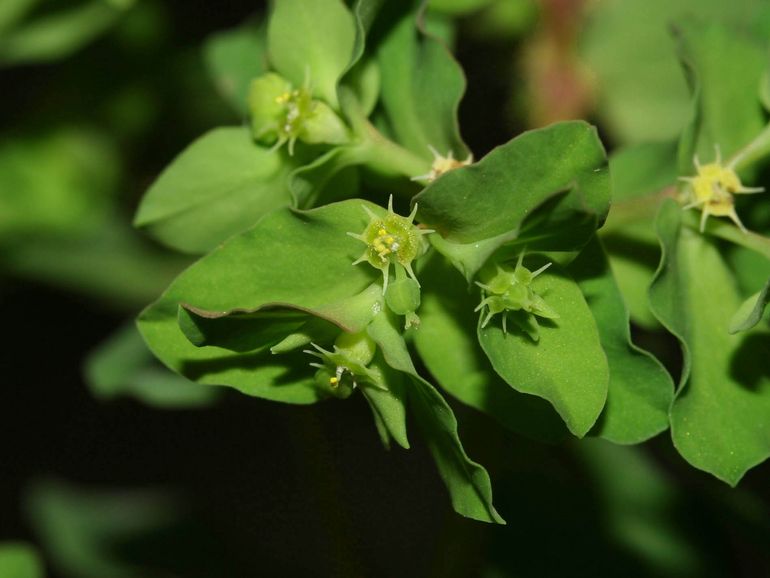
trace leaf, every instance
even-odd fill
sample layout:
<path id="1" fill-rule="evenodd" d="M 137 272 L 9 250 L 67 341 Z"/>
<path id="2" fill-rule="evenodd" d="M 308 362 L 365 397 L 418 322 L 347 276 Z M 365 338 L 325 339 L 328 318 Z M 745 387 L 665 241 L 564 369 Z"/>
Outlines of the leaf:
<path id="1" fill-rule="evenodd" d="M 120 167 L 119 157 L 111 142 L 99 133 L 78 128 L 62 126 L 50 129 L 35 135 L 4 140 L 0 145 L 0 242 L 19 235 L 76 237 L 88 234 L 103 223 L 111 211 Z"/>
<path id="2" fill-rule="evenodd" d="M 443 155 L 453 153 L 456 158 L 464 159 L 470 153 L 460 137 L 457 116 L 459 103 L 465 90 L 465 78 L 462 70 L 445 45 L 418 28 L 417 15 L 412 10 L 404 14 L 377 46 L 377 57 L 380 67 L 382 85 L 381 100 L 387 114 L 391 129 L 397 141 L 418 155 L 432 160 L 431 146 Z"/>
<path id="3" fill-rule="evenodd" d="M 612 183 L 612 197 L 613 203 L 629 201 L 657 192 L 676 183 L 678 175 L 676 162 L 677 140 L 652 143 L 645 143 L 623 147 L 613 152 L 609 158 L 610 172 Z M 652 211 L 653 218 L 656 211 Z"/>
<path id="4" fill-rule="evenodd" d="M 20 542 L 0 542 L 0 575 L 4 578 L 44 578 L 44 568 L 39 555 L 36 549 L 28 544 Z"/>
<path id="5" fill-rule="evenodd" d="M 131 2 L 107 2 L 103 0 L 91 0 L 80 5 L 41 16 L 30 22 L 26 22 L 0 37 L 0 67 L 36 63 L 44 63 L 66 58 L 96 38 L 117 21 Z"/>
<path id="6" fill-rule="evenodd" d="M 209 406 L 217 399 L 218 390 L 201 386 L 179 376 L 160 366 L 142 339 L 135 326 L 131 324 L 121 328 L 89 354 L 85 361 L 84 372 L 86 381 L 93 395 L 101 399 L 111 399 L 122 396 L 133 397 L 152 407 L 165 408 L 193 408 Z"/>
<path id="7" fill-rule="evenodd" d="M 490 4 L 493 0 L 430 0 L 429 5 L 431 9 L 455 15 L 462 15 L 478 11 Z"/>
<path id="8" fill-rule="evenodd" d="M 239 308 L 216 312 L 208 311 L 186 304 L 180 305 L 178 317 L 180 328 L 191 343 L 199 347 L 212 345 L 238 352 L 254 351 L 266 345 L 276 343 L 288 335 L 299 332 L 309 321 L 311 315 L 332 324 L 349 333 L 357 333 L 363 331 L 377 312 L 383 308 L 382 289 L 380 283 L 374 283 L 358 294 L 312 308 L 288 304 L 267 304 L 252 310 Z M 315 327 L 316 331 L 325 332 L 323 328 Z"/>
<path id="9" fill-rule="evenodd" d="M 539 396 L 550 402 L 575 436 L 582 437 L 591 429 L 606 403 L 609 377 L 608 364 L 593 316 L 577 284 L 566 272 L 555 264 L 533 281 L 533 290 L 544 297 L 547 303 L 560 317 L 554 321 L 540 321 L 540 339 L 536 342 L 514 326 L 507 334 L 503 332 L 500 320 L 496 319 L 484 328 L 478 327 L 479 341 L 496 372 L 512 387 L 520 392 Z"/>
<path id="10" fill-rule="evenodd" d="M 549 127 L 524 133 L 506 144 L 496 148 L 480 161 L 470 166 L 450 171 L 432 183 L 413 200 L 419 208 L 418 216 L 421 221 L 436 229 L 447 240 L 458 243 L 471 243 L 506 234 L 531 237 L 534 242 L 547 231 L 556 236 L 572 233 L 567 224 L 587 222 L 590 226 L 581 230 L 580 238 L 570 238 L 569 244 L 560 244 L 557 250 L 569 250 L 585 242 L 605 217 L 609 206 L 610 186 L 606 157 L 595 128 L 581 121 L 554 124 Z M 545 216 L 547 226 L 531 221 L 531 231 L 522 226 L 530 214 L 546 202 L 553 203 Z"/>
<path id="11" fill-rule="evenodd" d="M 86 578 L 136 578 L 156 575 L 158 569 L 131 558 L 137 556 L 133 548 L 142 537 L 153 536 L 157 541 L 163 533 L 174 530 L 182 515 L 179 501 L 168 495 L 157 491 L 139 490 L 109 491 L 79 488 L 57 481 L 36 482 L 29 490 L 28 509 L 34 530 L 58 575 Z"/>
<path id="12" fill-rule="evenodd" d="M 616 443 L 630 444 L 643 442 L 668 428 L 668 409 L 673 398 L 674 384 L 664 367 L 650 354 L 634 345 L 631 339 L 628 314 L 621 295 L 612 275 L 607 258 L 598 239 L 593 239 L 567 268 L 577 282 L 592 312 L 598 329 L 602 347 L 607 357 L 609 369 L 609 381 L 606 405 L 592 433 Z"/>
<path id="13" fill-rule="evenodd" d="M 725 22 L 742 30 L 731 36 L 738 42 L 743 42 L 744 31 L 756 26 L 767 7 L 765 3 L 752 0 L 729 2 L 720 0 L 623 0 L 619 1 L 598 3 L 591 8 L 588 24 L 581 35 L 580 54 L 595 77 L 595 84 L 600 105 L 596 110 L 611 135 L 621 143 L 635 143 L 670 139 L 678 136 L 687 121 L 692 106 L 686 83 L 676 62 L 676 44 L 670 32 L 671 24 L 681 22 L 682 18 L 694 14 L 703 19 Z"/>
<path id="14" fill-rule="evenodd" d="M 291 204 L 290 194 L 284 183 L 291 167 L 282 153 L 262 148 L 254 144 L 247 129 L 241 127 L 215 128 L 194 142 L 169 165 L 148 190 L 141 202 L 134 221 L 135 226 L 148 228 L 154 236 L 169 246 L 185 252 L 196 253 L 207 252 L 227 238 L 248 228 L 270 211 Z"/>
<path id="15" fill-rule="evenodd" d="M 677 143 L 673 142 L 639 144 L 624 147 L 610 155 L 610 172 L 612 180 L 612 203 L 607 220 L 600 232 L 617 283 L 634 322 L 648 329 L 659 328 L 659 323 L 649 310 L 647 292 L 660 259 L 658 243 L 653 230 L 653 222 L 661 202 L 675 192 L 674 184 L 678 176 L 676 159 Z"/>
<path id="16" fill-rule="evenodd" d="M 349 73 L 359 62 L 364 54 L 366 46 L 366 36 L 383 6 L 386 0 L 355 0 L 352 7 L 352 12 L 355 24 L 355 39 L 351 59 L 345 74 Z"/>
<path id="17" fill-rule="evenodd" d="M 268 24 L 268 47 L 269 57 L 275 69 L 298 87 L 309 82 L 314 94 L 322 98 L 334 108 L 338 108 L 337 95 L 337 84 L 353 58 L 356 30 L 355 20 L 341 0 L 278 0 L 273 2 L 273 8 Z"/>
<path id="18" fill-rule="evenodd" d="M 395 440 L 398 445 L 408 450 L 410 446 L 407 436 L 406 423 L 406 386 L 403 375 L 387 366 L 383 360 L 376 358 L 372 365 L 384 374 L 388 389 L 385 390 L 373 387 L 362 387 L 361 391 L 372 411 L 378 431 L 385 447 L 389 449 L 391 439 Z"/>
<path id="19" fill-rule="evenodd" d="M 41 0 L 6 0 L 0 4 L 0 33 L 5 33 L 25 17 Z"/>
<path id="20" fill-rule="evenodd" d="M 0 253 L 0 269 L 7 271 L 18 277 L 31 279 L 89 296 L 118 308 L 134 311 L 156 297 L 190 260 L 186 258 L 160 251 L 137 236 L 135 231 L 126 223 L 108 219 L 96 230 L 73 237 L 24 237 L 7 246 L 7 250 Z"/>
<path id="21" fill-rule="evenodd" d="M 670 411 L 672 439 L 679 452 L 689 463 L 734 486 L 747 470 L 767 458 L 770 454 L 770 369 L 766 353 L 770 348 L 770 332 L 760 329 L 731 336 L 728 331 L 731 315 L 740 306 L 740 298 L 730 271 L 712 240 L 683 223 L 683 212 L 675 202 L 669 201 L 662 206 L 657 222 L 657 229 L 663 251 L 661 263 L 650 291 L 650 301 L 653 311 L 667 329 L 681 341 L 683 356 L 683 369 L 677 394 Z"/>
<path id="22" fill-rule="evenodd" d="M 417 374 L 403 338 L 385 312 L 375 317 L 368 329 L 368 333 L 381 349 L 389 366 L 411 377 L 411 386 L 407 389 L 410 407 L 415 415 L 444 482 L 448 489 L 455 512 L 478 521 L 505 524 L 492 504 L 492 492 L 489 477 L 485 469 L 469 459 L 460 442 L 457 430 L 457 423 L 451 408 L 433 386 Z"/>
<path id="23" fill-rule="evenodd" d="M 310 208 L 318 204 L 318 200 L 324 188 L 328 186 L 339 173 L 345 169 L 360 164 L 363 160 L 358 146 L 336 146 L 309 163 L 297 168 L 289 174 L 288 185 L 292 195 L 294 205 L 299 208 Z"/>
<path id="24" fill-rule="evenodd" d="M 574 445 L 575 451 L 587 468 L 590 486 L 602 497 L 603 510 L 602 517 L 615 541 L 644 561 L 656 574 L 670 576 L 703 576 L 716 570 L 693 539 L 695 533 L 682 526 L 681 519 L 689 517 L 676 515 L 686 495 L 692 500 L 691 489 L 677 484 L 659 462 L 641 448 L 620 446 L 597 439 L 585 439 Z"/>
<path id="25" fill-rule="evenodd" d="M 197 262 L 176 279 L 162 297 L 139 315 L 139 328 L 152 351 L 169 367 L 195 381 L 202 383 L 232 386 L 249 395 L 292 403 L 314 403 L 321 393 L 315 388 L 307 354 L 297 353 L 275 356 L 267 350 L 269 342 L 261 349 L 245 353 L 236 353 L 217 347 L 197 347 L 188 340 L 177 324 L 178 306 L 184 303 L 203 311 L 224 313 L 237 309 L 256 311 L 263 307 L 278 305 L 312 312 L 326 307 L 332 316 L 334 308 L 367 289 L 381 273 L 364 263 L 356 266 L 350 265 L 363 251 L 363 245 L 345 233 L 362 231 L 370 219 L 361 207 L 365 204 L 374 212 L 384 213 L 384 209 L 360 200 L 352 200 L 305 212 L 295 212 L 285 209 L 273 212 L 248 231 L 235 237 Z"/>
<path id="26" fill-rule="evenodd" d="M 681 174 L 691 174 L 694 170 L 692 159 L 696 153 L 703 162 L 711 162 L 715 154 L 715 146 L 719 147 L 723 158 L 727 158 L 752 140 L 765 126 L 764 114 L 757 92 L 761 76 L 766 68 L 766 56 L 762 46 L 752 42 L 747 35 L 738 34 L 731 28 L 722 24 L 686 20 L 677 24 L 675 30 L 680 56 L 691 78 L 696 106 L 696 114 L 692 123 L 686 129 L 679 153 L 679 169 Z"/>
<path id="27" fill-rule="evenodd" d="M 761 290 L 743 302 L 731 319 L 729 330 L 731 334 L 746 331 L 757 325 L 762 318 L 766 307 L 770 300 L 770 278 Z"/>
<path id="28" fill-rule="evenodd" d="M 251 80 L 267 72 L 266 31 L 264 26 L 245 25 L 234 29 L 213 34 L 204 41 L 203 54 L 208 72 L 220 94 L 241 118 L 245 118 L 248 113 L 247 99 Z"/>
<path id="29" fill-rule="evenodd" d="M 419 310 L 420 326 L 414 334 L 414 342 L 421 359 L 442 388 L 464 403 L 493 417 L 506 427 L 518 433 L 540 440 L 555 442 L 564 439 L 568 434 L 563 422 L 550 404 L 537 396 L 520 393 L 509 386 L 495 372 L 476 338 L 477 316 L 473 311 L 477 303 L 466 285 L 457 278 L 457 273 L 435 254 L 420 274 L 422 281 L 422 303 Z"/>

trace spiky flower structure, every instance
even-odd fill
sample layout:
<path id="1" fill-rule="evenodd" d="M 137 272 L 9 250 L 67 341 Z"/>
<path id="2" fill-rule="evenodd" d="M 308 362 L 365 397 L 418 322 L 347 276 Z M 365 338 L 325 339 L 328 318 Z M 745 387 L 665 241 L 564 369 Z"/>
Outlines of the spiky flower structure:
<path id="1" fill-rule="evenodd" d="M 745 187 L 741 182 L 731 163 L 723 166 L 719 149 L 717 146 L 715 161 L 701 166 L 697 154 L 693 160 L 697 172 L 695 176 L 679 178 L 688 183 L 689 201 L 683 209 L 701 208 L 700 232 L 704 231 L 708 217 L 712 215 L 718 217 L 728 217 L 744 232 L 748 232 L 737 214 L 734 205 L 734 195 L 759 193 L 764 191 L 764 187 Z"/>
<path id="2" fill-rule="evenodd" d="M 513 318 L 516 324 L 535 341 L 539 341 L 539 327 L 536 317 L 551 319 L 556 319 L 560 317 L 531 286 L 533 280 L 547 269 L 551 263 L 545 265 L 533 272 L 523 266 L 524 253 L 522 252 L 514 269 L 497 263 L 493 272 L 482 272 L 482 277 L 485 282 L 475 282 L 483 291 L 484 298 L 474 311 L 487 310 L 481 325 L 482 328 L 486 327 L 495 315 L 502 314 L 502 326 L 504 333 L 507 333 L 507 322 L 509 313 L 513 313 Z"/>
<path id="3" fill-rule="evenodd" d="M 364 332 L 354 334 L 342 333 L 334 343 L 333 351 L 329 351 L 311 342 L 314 350 L 303 350 L 307 354 L 319 358 L 321 362 L 311 362 L 311 366 L 317 368 L 315 379 L 317 385 L 323 390 L 339 398 L 348 398 L 360 384 L 368 384 L 380 389 L 387 389 L 384 384 L 382 376 L 378 369 L 368 367 L 374 357 L 376 350 L 376 345 Z"/>
<path id="4" fill-rule="evenodd" d="M 274 150 L 288 143 L 289 154 L 293 154 L 295 144 L 297 140 L 311 144 L 343 144 L 349 141 L 348 130 L 343 122 L 327 104 L 312 97 L 309 80 L 305 81 L 305 86 L 296 88 L 287 80 L 275 73 L 267 73 L 251 81 L 248 100 L 253 134 L 257 141 L 264 144 L 273 144 Z"/>
<path id="5" fill-rule="evenodd" d="M 431 183 L 444 174 L 452 170 L 473 164 L 473 157 L 471 153 L 463 162 L 454 158 L 451 149 L 446 156 L 442 156 L 433 146 L 428 146 L 434 157 L 430 171 L 423 175 L 412 177 L 412 181 L 422 181 L 427 183 Z"/>
<path id="6" fill-rule="evenodd" d="M 413 224 L 417 209 L 416 204 L 409 216 L 405 217 L 395 214 L 393 210 L 393 198 L 391 194 L 388 205 L 388 211 L 385 217 L 381 218 L 364 205 L 363 209 L 370 218 L 370 222 L 362 233 L 358 234 L 349 232 L 348 235 L 366 244 L 364 252 L 352 265 L 368 262 L 371 266 L 381 270 L 383 274 L 383 295 L 387 291 L 390 268 L 391 264 L 402 267 L 411 278 L 420 286 L 412 268 L 412 262 L 427 251 L 427 243 L 424 236 L 435 231 L 421 228 Z"/>

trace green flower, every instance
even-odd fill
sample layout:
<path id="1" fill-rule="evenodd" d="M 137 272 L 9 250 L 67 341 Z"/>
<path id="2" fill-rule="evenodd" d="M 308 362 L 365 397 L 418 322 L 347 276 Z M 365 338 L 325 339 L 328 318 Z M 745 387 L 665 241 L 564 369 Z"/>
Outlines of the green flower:
<path id="1" fill-rule="evenodd" d="M 502 325 L 504 333 L 507 333 L 507 321 L 510 313 L 514 322 L 536 342 L 539 338 L 539 326 L 536 318 L 556 319 L 560 317 L 531 286 L 534 279 L 547 269 L 551 263 L 545 265 L 533 272 L 523 266 L 524 253 L 522 252 L 514 269 L 497 263 L 494 270 L 488 269 L 483 270 L 480 275 L 484 282 L 475 282 L 483 291 L 484 298 L 474 311 L 486 310 L 486 314 L 480 327 L 485 328 L 496 314 L 502 314 Z"/>

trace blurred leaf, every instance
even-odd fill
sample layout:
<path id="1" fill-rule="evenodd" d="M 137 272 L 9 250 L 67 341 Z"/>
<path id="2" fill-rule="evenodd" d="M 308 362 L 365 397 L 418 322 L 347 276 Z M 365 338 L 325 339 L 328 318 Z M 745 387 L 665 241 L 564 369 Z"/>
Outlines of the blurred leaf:
<path id="1" fill-rule="evenodd" d="M 654 218 L 661 202 L 673 193 L 678 173 L 676 160 L 677 142 L 646 143 L 623 147 L 610 155 L 610 172 L 612 180 L 612 204 L 605 224 L 600 233 L 609 257 L 611 266 L 624 301 L 634 322 L 648 329 L 656 329 L 660 324 L 649 309 L 647 291 L 659 262 L 659 247 L 653 229 Z"/>
<path id="2" fill-rule="evenodd" d="M 252 140 L 248 129 L 240 127 L 216 128 L 202 136 L 176 157 L 152 185 L 143 198 L 135 218 L 135 225 L 148 228 L 154 236 L 169 246 L 185 252 L 196 253 L 207 252 L 229 237 L 253 225 L 264 215 L 277 208 L 290 205 L 290 194 L 285 182 L 291 167 L 283 153 L 259 147 Z"/>
<path id="3" fill-rule="evenodd" d="M 126 9 L 133 3 L 129 0 L 125 2 L 98 0 L 90 0 L 64 10 L 39 16 L 30 22 L 25 22 L 11 31 L 0 36 L 0 67 L 14 65 L 50 62 L 67 57 L 96 38 L 116 22 Z"/>
<path id="4" fill-rule="evenodd" d="M 612 183 L 612 197 L 613 203 L 628 201 L 659 191 L 675 184 L 678 174 L 676 162 L 677 146 L 676 140 L 662 142 L 637 144 L 623 147 L 614 151 L 609 158 L 610 172 Z"/>
<path id="5" fill-rule="evenodd" d="M 113 204 L 116 183 L 120 167 L 116 152 L 109 141 L 97 133 L 85 129 L 64 127 L 52 129 L 36 136 L 22 137 L 9 136 L 0 146 L 0 243 L 21 234 L 78 236 L 99 227 L 109 214 Z"/>
<path id="6" fill-rule="evenodd" d="M 415 12 L 409 11 L 403 16 L 377 47 L 377 59 L 380 66 L 382 90 L 381 99 L 396 140 L 419 156 L 432 160 L 431 146 L 442 155 L 454 154 L 455 158 L 463 159 L 470 153 L 460 137 L 457 115 L 460 100 L 465 90 L 465 78 L 461 68 L 443 43 L 427 34 L 424 29 L 418 29 L 418 18 Z"/>
<path id="7" fill-rule="evenodd" d="M 686 460 L 732 485 L 736 484 L 747 470 L 770 456 L 770 366 L 766 353 L 770 348 L 770 332 L 756 330 L 735 335 L 729 335 L 730 316 L 739 308 L 740 298 L 730 271 L 712 240 L 683 223 L 681 208 L 671 200 L 662 206 L 657 222 L 657 229 L 663 251 L 663 258 L 650 292 L 650 300 L 653 311 L 667 329 L 681 341 L 683 353 L 683 369 L 678 391 L 670 412 L 672 438 L 676 447 Z"/>
<path id="8" fill-rule="evenodd" d="M 533 211 L 548 201 L 556 205 L 550 208 L 548 228 L 555 237 L 564 233 L 565 221 L 590 221 L 590 231 L 582 240 L 583 244 L 606 215 L 609 206 L 610 186 L 604 150 L 594 128 L 585 122 L 563 122 L 543 129 L 529 131 L 495 149 L 476 164 L 450 171 L 432 183 L 413 200 L 419 207 L 418 215 L 421 221 L 434 228 L 450 242 L 469 243 L 508 234 L 515 238 L 529 232 L 523 224 Z M 533 219 L 531 234 L 536 241 L 545 234 L 544 227 Z M 562 246 L 558 250 L 568 250 L 580 245 Z"/>
<path id="9" fill-rule="evenodd" d="M 742 294 L 746 295 L 760 291 L 770 277 L 770 251 L 765 254 L 754 250 L 739 246 L 733 246 L 727 255 L 732 269 Z"/>
<path id="10" fill-rule="evenodd" d="M 422 281 L 422 303 L 419 310 L 420 326 L 414 334 L 414 342 L 421 359 L 442 388 L 464 403 L 492 416 L 509 429 L 535 439 L 556 442 L 568 436 L 564 423 L 548 402 L 537 396 L 520 393 L 512 388 L 496 374 L 475 335 L 479 315 L 473 311 L 477 304 L 470 290 L 453 269 L 440 257 L 434 256 L 420 274 Z"/>
<path id="11" fill-rule="evenodd" d="M 640 448 L 622 447 L 599 440 L 583 440 L 573 446 L 575 450 L 589 468 L 592 486 L 597 492 L 605 508 L 605 518 L 612 541 L 619 543 L 632 551 L 658 576 L 697 576 L 712 575 L 705 571 L 703 553 L 696 550 L 693 540 L 678 523 L 676 504 L 682 490 Z"/>
<path id="12" fill-rule="evenodd" d="M 43 565 L 37 550 L 31 546 L 27 544 L 19 542 L 0 542 L 0 575 L 4 578 L 43 578 L 45 574 Z"/>
<path id="13" fill-rule="evenodd" d="M 691 109 L 691 102 L 685 80 L 675 59 L 675 44 L 670 33 L 670 25 L 688 15 L 695 15 L 704 19 L 714 18 L 745 29 L 757 25 L 769 8 L 762 0 L 738 0 L 728 3 L 721 0 L 607 0 L 594 4 L 589 16 L 589 23 L 583 35 L 581 53 L 597 77 L 598 102 L 597 112 L 615 137 L 622 143 L 636 143 L 645 141 L 670 139 L 678 136 L 688 119 Z M 714 81 L 728 85 L 732 83 L 733 73 L 723 77 L 713 77 Z M 742 43 L 744 35 L 732 34 L 737 43 Z M 756 99 L 757 89 L 755 84 L 751 91 Z M 743 63 L 732 61 L 737 67 L 742 68 Z"/>
<path id="14" fill-rule="evenodd" d="M 10 29 L 25 17 L 41 0 L 4 0 L 0 5 L 0 34 Z"/>
<path id="15" fill-rule="evenodd" d="M 540 321 L 539 341 L 534 341 L 511 322 L 508 333 L 504 333 L 499 319 L 495 319 L 485 328 L 478 327 L 479 341 L 496 372 L 512 387 L 520 392 L 539 396 L 550 402 L 575 436 L 583 437 L 595 423 L 603 408 L 607 397 L 609 375 L 608 364 L 591 310 L 574 280 L 555 264 L 534 280 L 532 288 L 538 294 L 544 296 L 549 306 L 559 314 L 559 319 Z"/>
<path id="16" fill-rule="evenodd" d="M 264 26 L 246 25 L 234 29 L 215 33 L 207 38 L 203 47 L 203 55 L 209 73 L 218 91 L 240 117 L 245 118 L 248 113 L 247 98 L 251 80 L 267 72 L 268 68 L 266 50 L 266 31 Z"/>
<path id="17" fill-rule="evenodd" d="M 697 154 L 703 162 L 711 162 L 715 155 L 715 146 L 726 159 L 748 143 L 765 127 L 764 112 L 758 97 L 758 89 L 761 77 L 767 67 L 766 47 L 752 41 L 750 37 L 722 24 L 686 20 L 679 23 L 674 29 L 681 58 L 691 78 L 696 108 L 696 112 L 691 123 L 687 126 L 680 145 L 679 156 L 679 174 L 690 174 L 694 172 L 693 155 Z"/>
<path id="18" fill-rule="evenodd" d="M 108 399 L 123 396 L 133 397 L 152 407 L 176 409 L 204 407 L 212 404 L 218 398 L 218 390 L 201 386 L 179 376 L 160 366 L 144 342 L 133 323 L 121 328 L 112 335 L 86 358 L 84 367 L 85 379 L 91 391 L 97 398 Z"/>
<path id="19" fill-rule="evenodd" d="M 159 575 L 145 567 L 138 566 L 122 557 L 117 546 L 139 536 L 171 525 L 180 516 L 179 505 L 167 495 L 151 491 L 98 491 L 77 489 L 60 482 L 49 481 L 33 485 L 28 494 L 28 510 L 32 525 L 55 569 L 63 575 L 81 578 L 143 578 Z"/>
<path id="20" fill-rule="evenodd" d="M 355 24 L 355 37 L 351 60 L 345 74 L 355 68 L 364 54 L 366 46 L 366 38 L 369 31 L 385 3 L 385 0 L 354 0 L 352 7 L 352 12 Z"/>
<path id="21" fill-rule="evenodd" d="M 730 323 L 730 333 L 736 333 L 748 330 L 757 325 L 761 319 L 767 306 L 770 301 L 770 278 L 762 290 L 745 300 L 733 316 Z"/>
<path id="22" fill-rule="evenodd" d="M 145 243 L 127 224 L 107 219 L 98 230 L 71 238 L 48 238 L 20 237 L 0 251 L 0 270 L 13 275 L 51 284 L 91 296 L 121 308 L 135 310 L 157 296 L 181 269 L 189 263 L 187 259 L 161 252 Z"/>
<path id="23" fill-rule="evenodd" d="M 494 2 L 494 0 L 429 0 L 428 5 L 430 9 L 454 15 L 462 15 L 479 10 Z M 497 2 L 500 3 L 508 3 L 506 2 Z"/>
<path id="24" fill-rule="evenodd" d="M 365 263 L 354 267 L 350 264 L 362 253 L 363 245 L 345 233 L 363 231 L 369 219 L 363 209 L 364 201 L 352 200 L 305 212 L 276 211 L 268 215 L 253 228 L 235 237 L 197 262 L 178 277 L 161 298 L 145 310 L 139 317 L 139 328 L 151 349 L 169 367 L 199 383 L 229 385 L 249 395 L 293 403 L 313 403 L 321 394 L 314 385 L 307 355 L 299 353 L 275 356 L 265 349 L 240 354 L 216 347 L 195 347 L 180 330 L 177 320 L 178 306 L 183 303 L 208 312 L 227 312 L 236 309 L 254 311 L 267 306 L 284 306 L 307 311 L 324 310 L 336 319 L 335 306 L 344 314 L 347 300 L 360 294 L 376 280 L 380 273 Z M 382 212 L 381 208 L 367 203 L 371 211 Z"/>
<path id="25" fill-rule="evenodd" d="M 614 277 L 633 322 L 647 329 L 654 330 L 660 328 L 660 324 L 650 310 L 648 299 L 648 290 L 660 259 L 660 249 L 654 242 L 654 233 L 647 222 L 624 226 L 622 233 L 603 236 L 603 242 L 607 250 Z"/>
<path id="26" fill-rule="evenodd" d="M 298 87 L 309 84 L 315 94 L 323 99 L 334 108 L 338 108 L 336 85 L 353 58 L 356 30 L 354 18 L 341 0 L 275 0 L 269 21 L 267 34 L 269 57 L 275 69 Z"/>
<path id="27" fill-rule="evenodd" d="M 393 368 L 410 376 L 411 383 L 407 390 L 410 407 L 415 415 L 444 482 L 449 491 L 453 507 L 457 513 L 476 520 L 501 524 L 505 523 L 493 506 L 491 485 L 487 471 L 467 456 L 458 436 L 457 423 L 451 408 L 433 386 L 417 374 L 403 338 L 385 311 L 375 317 L 368 329 L 368 333 L 381 349 L 388 364 Z"/>
<path id="28" fill-rule="evenodd" d="M 609 383 L 606 405 L 592 433 L 616 443 L 639 443 L 654 436 L 668 428 L 668 409 L 673 398 L 674 388 L 673 381 L 662 365 L 650 354 L 634 345 L 631 339 L 628 313 L 609 266 L 608 260 L 598 239 L 594 239 L 567 268 L 575 278 L 592 312 L 598 328 L 601 342 L 609 365 Z"/>

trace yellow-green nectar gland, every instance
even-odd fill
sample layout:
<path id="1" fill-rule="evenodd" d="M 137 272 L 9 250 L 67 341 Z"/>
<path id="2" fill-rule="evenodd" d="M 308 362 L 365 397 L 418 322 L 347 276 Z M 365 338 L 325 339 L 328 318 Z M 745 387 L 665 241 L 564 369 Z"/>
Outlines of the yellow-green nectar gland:
<path id="1" fill-rule="evenodd" d="M 362 234 L 347 233 L 352 237 L 365 243 L 367 247 L 364 252 L 353 264 L 354 265 L 367 261 L 372 266 L 383 271 L 383 294 L 387 291 L 390 265 L 401 266 L 412 279 L 420 286 L 411 265 L 414 260 L 424 254 L 427 248 L 423 236 L 435 231 L 420 228 L 413 223 L 417 210 L 416 204 L 409 216 L 405 217 L 393 213 L 393 199 L 392 194 L 389 199 L 387 215 L 382 219 L 364 205 L 363 209 L 370 218 L 370 222 Z"/>
<path id="2" fill-rule="evenodd" d="M 688 184 L 689 201 L 682 209 L 701 208 L 700 232 L 704 231 L 708 217 L 712 215 L 718 217 L 728 217 L 744 232 L 748 232 L 737 214 L 734 205 L 734 195 L 759 193 L 764 191 L 764 187 L 744 187 L 731 164 L 723 165 L 719 148 L 715 147 L 715 161 L 701 166 L 697 154 L 693 160 L 697 172 L 695 176 L 679 178 Z"/>
<path id="3" fill-rule="evenodd" d="M 496 314 L 502 314 L 502 330 L 507 335 L 507 322 L 509 312 L 520 312 L 524 313 L 515 318 L 516 324 L 536 342 L 539 338 L 539 327 L 536 317 L 551 319 L 559 319 L 559 314 L 546 304 L 545 300 L 531 288 L 531 283 L 553 263 L 549 263 L 532 272 L 523 265 L 524 254 L 522 251 L 514 269 L 497 264 L 495 273 L 486 276 L 486 283 L 476 282 L 483 292 L 483 299 L 475 309 L 476 312 L 486 309 L 486 313 L 481 324 L 482 328 L 486 327 Z"/>
<path id="4" fill-rule="evenodd" d="M 416 176 L 411 178 L 412 181 L 421 181 L 426 183 L 430 183 L 434 181 L 442 175 L 452 170 L 466 166 L 468 166 L 473 163 L 473 154 L 469 155 L 464 161 L 454 159 L 452 150 L 448 151 L 447 156 L 442 156 L 433 146 L 428 146 L 434 157 L 430 171 L 423 175 Z"/>

